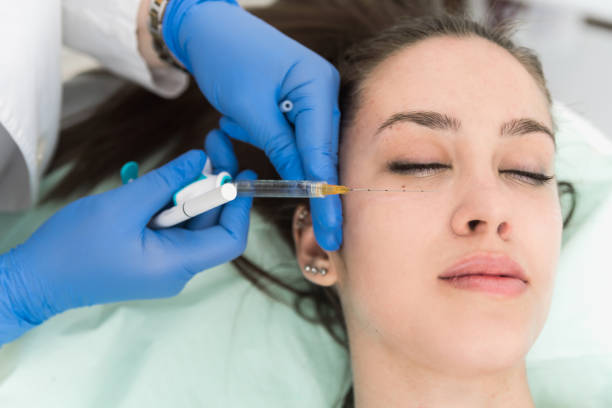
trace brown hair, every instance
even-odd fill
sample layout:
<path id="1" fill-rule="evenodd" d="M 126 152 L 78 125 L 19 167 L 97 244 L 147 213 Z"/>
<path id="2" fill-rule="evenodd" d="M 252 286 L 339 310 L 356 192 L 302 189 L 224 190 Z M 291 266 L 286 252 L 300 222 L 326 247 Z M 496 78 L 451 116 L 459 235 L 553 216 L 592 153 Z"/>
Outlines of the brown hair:
<path id="1" fill-rule="evenodd" d="M 437 36 L 469 37 L 476 36 L 486 39 L 504 48 L 518 60 L 532 76 L 550 101 L 550 97 L 539 60 L 529 49 L 515 46 L 510 39 L 507 28 L 488 28 L 463 17 L 440 14 L 428 0 L 280 0 L 271 7 L 250 10 L 256 15 L 319 54 L 337 66 L 342 77 L 340 103 L 344 127 L 352 120 L 360 99 L 360 84 L 378 64 L 396 51 L 425 39 Z M 205 132 L 216 127 L 220 115 L 215 112 L 193 85 L 177 100 L 165 100 L 133 85 L 127 85 L 96 111 L 92 118 L 63 130 L 58 149 L 48 173 L 68 163 L 72 166 L 70 171 L 44 200 L 51 200 L 86 193 L 107 177 L 114 176 L 126 161 L 142 161 L 159 151 L 167 151 L 160 160 L 158 166 L 192 148 L 202 148 Z M 294 287 L 261 269 L 243 256 L 233 261 L 241 274 L 264 292 L 274 297 L 269 285 L 283 288 L 295 294 L 294 308 L 304 318 L 323 325 L 337 342 L 348 348 L 344 317 L 338 296 L 334 289 L 308 284 L 307 289 Z M 267 199 L 254 202 L 254 208 L 277 227 L 282 237 L 292 246 L 292 215 L 299 202 Z M 235 142 L 236 154 L 241 165 L 255 170 L 262 179 L 279 177 L 262 152 L 244 143 Z M 564 226 L 569 222 L 575 206 L 574 190 L 570 183 L 559 182 L 560 193 L 572 195 L 572 206 Z M 314 305 L 316 315 L 311 317 L 303 306 L 307 303 Z M 344 398 L 345 406 L 352 406 L 352 388 Z"/>

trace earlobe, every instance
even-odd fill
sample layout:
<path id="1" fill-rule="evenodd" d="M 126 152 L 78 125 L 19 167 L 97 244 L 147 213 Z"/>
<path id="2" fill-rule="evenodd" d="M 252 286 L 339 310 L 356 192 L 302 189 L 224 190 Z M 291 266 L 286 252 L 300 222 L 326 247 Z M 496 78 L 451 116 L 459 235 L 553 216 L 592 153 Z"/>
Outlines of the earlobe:
<path id="1" fill-rule="evenodd" d="M 309 211 L 305 206 L 301 205 L 296 208 L 294 215 L 292 228 L 297 260 L 303 274 L 305 278 L 318 285 L 325 286 L 331 286 L 335 284 L 337 279 L 337 274 L 330 260 L 328 253 L 319 246 L 315 238 L 314 229 Z"/>
<path id="2" fill-rule="evenodd" d="M 310 273 L 314 275 L 321 274 L 321 276 L 326 276 L 328 272 L 327 268 L 323 267 L 319 268 L 310 265 L 306 265 L 305 267 L 304 265 L 304 271 L 308 273 Z"/>

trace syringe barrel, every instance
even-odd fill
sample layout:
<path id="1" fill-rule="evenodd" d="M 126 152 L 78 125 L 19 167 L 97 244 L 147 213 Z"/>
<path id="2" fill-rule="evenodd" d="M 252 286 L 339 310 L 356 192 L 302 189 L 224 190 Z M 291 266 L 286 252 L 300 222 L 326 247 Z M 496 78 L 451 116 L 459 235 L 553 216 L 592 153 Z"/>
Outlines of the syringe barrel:
<path id="1" fill-rule="evenodd" d="M 238 196 L 265 197 L 292 198 L 324 197 L 323 190 L 323 186 L 326 182 L 317 182 L 305 180 L 244 180 L 234 182 L 237 188 Z"/>

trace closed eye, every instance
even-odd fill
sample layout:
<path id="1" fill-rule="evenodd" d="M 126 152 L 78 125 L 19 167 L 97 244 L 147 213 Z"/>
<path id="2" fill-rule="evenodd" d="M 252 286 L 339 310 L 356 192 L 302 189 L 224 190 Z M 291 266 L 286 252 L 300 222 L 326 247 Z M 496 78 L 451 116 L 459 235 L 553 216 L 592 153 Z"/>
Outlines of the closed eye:
<path id="1" fill-rule="evenodd" d="M 389 171 L 400 174 L 404 174 L 413 175 L 417 177 L 425 177 L 433 175 L 443 170 L 450 169 L 452 166 L 439 163 L 421 163 L 399 162 L 389 162 L 388 167 Z M 534 185 L 543 185 L 554 179 L 554 176 L 548 176 L 544 174 L 531 172 L 520 170 L 510 169 L 512 170 L 500 170 L 499 174 L 508 174 L 518 180 Z"/>
<path id="2" fill-rule="evenodd" d="M 439 163 L 420 163 L 398 162 L 388 162 L 388 169 L 392 172 L 402 174 L 407 174 L 414 175 L 418 177 L 424 177 L 432 175 L 443 169 L 450 169 L 450 166 Z"/>
<path id="3" fill-rule="evenodd" d="M 519 170 L 503 170 L 499 172 L 501 173 L 512 174 L 516 178 L 522 181 L 535 185 L 543 185 L 551 181 L 555 176 L 548 176 L 540 173 L 536 173 Z"/>

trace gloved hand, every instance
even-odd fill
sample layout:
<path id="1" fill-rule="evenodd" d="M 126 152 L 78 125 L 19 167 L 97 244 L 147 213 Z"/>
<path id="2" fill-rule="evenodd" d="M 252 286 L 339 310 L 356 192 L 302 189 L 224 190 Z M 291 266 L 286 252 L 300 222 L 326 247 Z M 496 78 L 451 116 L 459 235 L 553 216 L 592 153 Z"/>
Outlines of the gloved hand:
<path id="1" fill-rule="evenodd" d="M 149 220 L 171 200 L 173 194 L 196 179 L 204 167 L 206 156 L 201 150 L 192 150 L 167 164 L 122 187 L 98 195 L 86 197 L 68 205 L 51 217 L 23 244 L 0 256 L 0 344 L 13 340 L 28 329 L 54 315 L 70 308 L 116 301 L 168 297 L 177 294 L 196 273 L 228 261 L 240 255 L 246 245 L 252 199 L 238 198 L 222 207 L 217 224 L 200 225 L 200 229 L 175 228 L 162 230 L 152 230 L 147 227 Z M 255 179 L 254 172 L 244 171 L 236 179 Z"/>
<path id="2" fill-rule="evenodd" d="M 337 184 L 337 156 L 340 113 L 338 107 L 339 75 L 336 69 L 321 57 L 244 10 L 233 1 L 171 0 L 166 9 L 163 22 L 163 37 L 169 49 L 193 75 L 207 99 L 224 117 L 221 121 L 221 128 L 234 138 L 251 143 L 265 152 L 281 176 L 286 179 L 308 179 Z M 326 250 L 338 250 L 342 241 L 342 221 L 340 200 L 336 195 L 323 199 L 311 199 L 311 209 L 317 242 Z M 279 108 L 279 103 L 286 99 L 293 101 L 294 109 L 285 117 Z"/>

